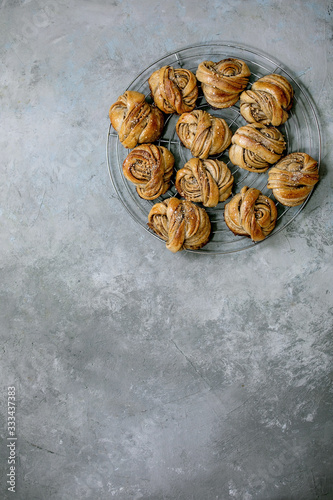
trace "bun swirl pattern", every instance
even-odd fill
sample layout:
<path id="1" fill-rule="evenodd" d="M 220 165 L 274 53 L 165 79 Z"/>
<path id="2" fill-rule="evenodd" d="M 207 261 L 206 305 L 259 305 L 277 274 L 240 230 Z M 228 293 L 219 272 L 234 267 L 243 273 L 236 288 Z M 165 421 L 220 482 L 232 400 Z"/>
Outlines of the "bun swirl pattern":
<path id="1" fill-rule="evenodd" d="M 149 104 L 145 99 L 144 95 L 135 91 L 126 91 L 110 108 L 109 113 L 109 117 L 112 125 L 119 135 L 119 139 L 123 146 L 130 149 L 134 148 L 139 143 L 148 143 L 156 141 L 162 133 L 164 125 L 164 114 L 157 108 Z"/>
<path id="2" fill-rule="evenodd" d="M 244 186 L 239 193 L 234 196 L 228 204 L 226 204 L 224 213 L 225 221 L 230 230 L 235 234 L 248 236 L 254 241 L 261 241 L 267 237 L 275 227 L 277 216 L 277 211 L 275 203 L 269 198 L 265 196 L 257 189 Z"/>
<path id="3" fill-rule="evenodd" d="M 201 86 L 205 97 L 208 103 L 215 108 L 226 108 L 235 104 L 239 100 L 239 95 L 246 87 L 251 73 L 246 63 L 238 59 L 232 58 L 228 58 L 215 63 L 211 61 L 205 61 L 199 64 L 196 74 L 197 79 L 201 82 Z"/>
<path id="4" fill-rule="evenodd" d="M 189 113 L 183 113 L 179 118 L 176 124 L 176 132 L 180 140 L 191 152 L 192 156 L 204 159 L 211 155 L 218 154 L 225 150 L 231 143 L 232 133 L 224 119 L 213 116 L 207 112 L 202 110 L 195 110 Z"/>
<path id="5" fill-rule="evenodd" d="M 159 236 L 165 241 L 167 249 L 174 253 L 186 249 L 191 249 L 193 250 L 202 248 L 208 241 L 211 233 L 211 225 L 209 217 L 205 210 L 191 202 L 173 197 L 153 206 L 148 216 L 148 226 Z"/>
<path id="6" fill-rule="evenodd" d="M 293 88 L 288 80 L 283 76 L 276 74 L 271 74 L 261 78 L 254 82 L 250 90 L 245 90 L 240 96 L 240 111 L 243 117 L 249 123 L 259 123 L 263 125 L 268 125 L 279 126 L 288 120 L 289 112 L 293 103 Z"/>
<path id="7" fill-rule="evenodd" d="M 153 144 L 142 144 L 133 149 L 127 156 L 123 163 L 123 172 L 125 177 L 130 181 L 135 184 L 138 193 L 140 197 L 149 200 L 155 199 L 166 192 L 170 185 L 170 180 L 173 173 L 174 161 L 174 157 L 169 150 L 162 146 L 157 146 Z"/>
<path id="8" fill-rule="evenodd" d="M 275 166 L 270 169 L 268 176 L 268 182 L 267 187 L 272 189 L 274 197 L 281 203 L 286 206 L 297 206 L 304 202 L 319 179 L 318 164 L 312 157 L 305 153 L 296 152 L 288 155 L 280 160 Z"/>
<path id="9" fill-rule="evenodd" d="M 148 81 L 152 96 L 157 107 L 166 114 L 190 112 L 194 109 L 198 95 L 197 81 L 195 75 L 190 70 L 179 68 L 174 68 L 170 66 L 164 66 L 151 75 Z"/>
<path id="10" fill-rule="evenodd" d="M 202 160 L 198 158 L 191 158 L 176 174 L 175 186 L 180 195 L 186 199 L 195 202 L 200 202 L 207 207 L 215 207 L 218 203 L 226 200 L 231 194 L 234 179 L 227 165 L 222 161 L 215 159 L 210 159 Z"/>
<path id="11" fill-rule="evenodd" d="M 246 170 L 259 173 L 265 172 L 269 167 L 280 159 L 284 150 L 286 145 L 282 134 L 276 127 L 267 127 L 254 124 L 251 124 L 240 127 L 232 137 L 232 145 L 229 150 L 229 157 L 232 163 Z"/>

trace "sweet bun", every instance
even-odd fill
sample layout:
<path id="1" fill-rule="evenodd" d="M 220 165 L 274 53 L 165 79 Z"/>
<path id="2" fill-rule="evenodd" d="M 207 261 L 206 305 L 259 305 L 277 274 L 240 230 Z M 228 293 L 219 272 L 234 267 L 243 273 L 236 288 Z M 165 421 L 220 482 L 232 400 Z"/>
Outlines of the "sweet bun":
<path id="1" fill-rule="evenodd" d="M 189 201 L 171 197 L 162 202 L 155 204 L 150 211 L 148 218 L 148 226 L 160 237 L 165 241 L 167 249 L 174 253 L 185 249 L 189 249 L 193 250 L 202 248 L 209 240 L 211 231 L 211 225 L 209 217 L 205 209 Z"/>
<path id="2" fill-rule="evenodd" d="M 270 170 L 268 174 L 268 182 L 267 187 L 272 190 L 275 198 L 281 203 L 286 206 L 296 206 L 302 204 L 306 199 L 319 179 L 319 174 L 317 161 L 313 159 L 310 155 L 300 152 L 296 152 L 288 155 L 283 158 L 274 166 Z"/>
<path id="3" fill-rule="evenodd" d="M 220 202 L 225 201 L 231 194 L 234 179 L 228 167 L 223 161 L 215 159 L 208 159 L 202 160 L 198 158 L 191 158 L 176 174 L 175 186 L 180 195 L 186 199 L 195 202 L 200 202 L 206 207 L 214 207 Z"/>
<path id="4" fill-rule="evenodd" d="M 293 88 L 289 81 L 281 75 L 275 74 L 271 74 L 263 77 L 254 82 L 250 90 L 244 90 L 240 96 L 240 112 L 244 119 L 249 123 L 258 123 L 264 125 L 268 125 L 279 126 L 286 122 L 289 116 L 289 112 L 292 107 L 294 93 Z"/>
<path id="5" fill-rule="evenodd" d="M 259 173 L 265 172 L 269 167 L 280 159 L 286 146 L 282 133 L 276 127 L 267 127 L 254 124 L 249 124 L 239 128 L 232 137 L 232 145 L 229 150 L 229 157 L 232 163 L 246 170 Z"/>
<path id="6" fill-rule="evenodd" d="M 269 198 L 263 195 L 260 190 L 244 186 L 239 193 L 234 196 L 225 206 L 224 215 L 225 221 L 230 230 L 236 235 L 248 236 L 254 241 L 262 241 L 270 234 L 276 225 L 277 215 L 277 211 L 275 203 Z"/>
<path id="7" fill-rule="evenodd" d="M 196 74 L 197 80 L 201 82 L 201 88 L 208 103 L 215 108 L 226 108 L 232 106 L 238 101 L 240 93 L 246 88 L 251 73 L 245 62 L 239 59 L 231 58 L 227 58 L 215 63 L 211 61 L 204 61 L 199 64 Z"/>
<path id="8" fill-rule="evenodd" d="M 124 147 L 131 149 L 140 143 L 148 143 L 156 141 L 161 135 L 164 127 L 164 115 L 157 107 L 149 104 L 146 100 L 144 94 L 134 91 L 127 91 L 118 98 L 118 99 L 110 108 L 109 115 L 110 120 L 113 127 L 119 135 L 119 140 Z"/>
<path id="9" fill-rule="evenodd" d="M 191 152 L 192 156 L 204 159 L 212 155 L 218 154 L 225 150 L 231 143 L 232 132 L 224 119 L 213 116 L 207 112 L 202 110 L 194 110 L 189 113 L 183 113 L 179 118 L 176 124 L 176 132 L 180 140 Z"/>
<path id="10" fill-rule="evenodd" d="M 196 77 L 192 72 L 186 69 L 178 68 L 174 68 L 171 66 L 164 66 L 153 73 L 148 80 L 152 96 L 157 107 L 166 114 L 171 114 L 173 113 L 180 114 L 191 111 L 194 109 L 198 95 L 198 89 Z"/>
<path id="11" fill-rule="evenodd" d="M 123 163 L 123 172 L 125 177 L 130 181 L 135 184 L 138 193 L 140 197 L 149 200 L 154 200 L 163 194 L 169 189 L 175 160 L 173 154 L 165 147 L 152 144 L 142 144 L 137 146 L 128 154 Z"/>

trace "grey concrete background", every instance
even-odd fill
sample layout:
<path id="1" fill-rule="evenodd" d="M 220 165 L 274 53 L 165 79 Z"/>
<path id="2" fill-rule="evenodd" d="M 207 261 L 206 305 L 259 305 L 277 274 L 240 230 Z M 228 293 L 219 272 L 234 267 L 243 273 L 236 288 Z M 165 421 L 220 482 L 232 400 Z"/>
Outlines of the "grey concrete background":
<path id="1" fill-rule="evenodd" d="M 324 0 L 254 0 L 156 1 L 0 0 L 0 104 L 1 197 L 0 216 L 1 260 L 1 401 L 1 497 L 28 500 L 132 499 L 151 500 L 309 500 L 333 498 L 332 343 L 332 36 L 333 2 Z M 238 42 L 263 51 L 284 62 L 313 96 L 320 117 L 323 140 L 321 180 L 305 209 L 288 228 L 253 250 L 225 256 L 201 256 L 184 252 L 174 255 L 133 221 L 114 194 L 108 176 L 105 153 L 109 107 L 139 72 L 164 54 L 191 44 L 214 40 Z M 16 494 L 7 491 L 7 386 L 16 386 L 17 465 Z"/>

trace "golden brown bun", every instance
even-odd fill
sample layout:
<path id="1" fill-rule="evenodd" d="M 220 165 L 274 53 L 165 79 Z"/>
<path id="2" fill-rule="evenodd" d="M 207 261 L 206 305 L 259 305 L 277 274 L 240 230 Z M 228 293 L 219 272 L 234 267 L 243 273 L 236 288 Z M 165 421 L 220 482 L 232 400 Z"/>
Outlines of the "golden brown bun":
<path id="1" fill-rule="evenodd" d="M 268 182 L 267 187 L 273 190 L 273 194 L 276 199 L 285 206 L 296 206 L 303 203 L 319 179 L 318 164 L 312 157 L 305 153 L 296 152 L 288 155 L 280 160 L 275 166 L 270 169 L 268 176 Z"/>
<path id="2" fill-rule="evenodd" d="M 211 61 L 205 61 L 199 64 L 196 74 L 197 79 L 201 82 L 201 86 L 205 97 L 208 103 L 215 108 L 226 108 L 235 104 L 239 100 L 239 95 L 246 87 L 251 73 L 246 63 L 238 59 L 228 58 L 215 63 Z"/>
<path id="3" fill-rule="evenodd" d="M 145 99 L 144 95 L 135 91 L 127 91 L 110 107 L 109 114 L 110 120 L 113 127 L 118 133 L 120 141 L 125 148 L 133 149 L 139 143 L 148 143 L 156 141 L 162 133 L 164 124 L 164 114 L 157 108 L 149 104 Z"/>
<path id="4" fill-rule="evenodd" d="M 191 158 L 176 174 L 175 186 L 181 196 L 188 200 L 195 202 L 200 202 L 207 207 L 215 207 L 218 203 L 226 200 L 231 194 L 234 179 L 227 165 L 222 161 L 215 159 L 210 159 L 202 160 L 198 158 Z"/>
<path id="5" fill-rule="evenodd" d="M 289 112 L 293 103 L 293 88 L 288 80 L 283 76 L 276 74 L 271 74 L 261 78 L 254 82 L 250 90 L 243 91 L 240 97 L 240 111 L 242 115 L 248 123 L 259 123 L 263 125 L 268 125 L 279 126 L 288 120 Z"/>
<path id="6" fill-rule="evenodd" d="M 123 172 L 126 178 L 135 184 L 138 193 L 140 197 L 149 200 L 155 199 L 166 192 L 170 185 L 170 180 L 173 172 L 174 162 L 174 157 L 170 151 L 162 146 L 157 146 L 153 144 L 143 144 L 136 147 L 128 154 L 123 163 Z"/>
<path id="7" fill-rule="evenodd" d="M 202 110 L 195 110 L 189 113 L 183 113 L 179 118 L 176 124 L 176 131 L 179 138 L 186 148 L 190 149 L 192 156 L 204 159 L 209 157 L 207 156 L 218 154 L 225 150 L 230 145 L 231 141 L 232 133 L 224 119 L 213 116 L 207 112 Z"/>
<path id="8" fill-rule="evenodd" d="M 226 204 L 224 213 L 225 221 L 230 230 L 235 234 L 249 236 L 254 241 L 261 241 L 273 230 L 276 224 L 277 214 L 276 204 L 269 198 L 265 196 L 257 189 L 244 186 L 239 193 L 234 196 L 231 201 Z"/>
<path id="9" fill-rule="evenodd" d="M 193 250 L 202 248 L 208 241 L 211 233 L 211 225 L 209 217 L 205 210 L 191 202 L 172 197 L 153 206 L 148 216 L 148 226 L 159 236 L 166 241 L 166 248 L 175 253 L 183 249 L 191 249 Z"/>
<path id="10" fill-rule="evenodd" d="M 232 145 L 229 150 L 229 157 L 232 163 L 246 170 L 259 173 L 264 172 L 268 169 L 270 165 L 278 161 L 281 157 L 286 145 L 282 133 L 274 127 L 267 127 L 254 124 L 251 124 L 240 127 L 232 137 Z"/>
<path id="11" fill-rule="evenodd" d="M 191 111 L 194 109 L 198 94 L 197 80 L 194 74 L 190 70 L 179 68 L 174 68 L 170 66 L 164 66 L 151 75 L 148 81 L 152 96 L 157 107 L 162 111 L 167 114 L 175 113 L 180 114 Z"/>

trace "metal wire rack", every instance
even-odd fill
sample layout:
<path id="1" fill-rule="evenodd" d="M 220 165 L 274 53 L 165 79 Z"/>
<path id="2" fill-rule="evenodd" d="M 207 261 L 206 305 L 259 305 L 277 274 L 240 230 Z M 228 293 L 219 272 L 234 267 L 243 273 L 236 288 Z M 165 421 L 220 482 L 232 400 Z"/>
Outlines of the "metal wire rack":
<path id="1" fill-rule="evenodd" d="M 321 155 L 321 141 L 320 124 L 313 102 L 304 88 L 281 63 L 269 56 L 247 47 L 233 44 L 215 42 L 186 47 L 160 58 L 141 72 L 125 90 L 135 90 L 145 95 L 148 102 L 152 102 L 147 80 L 154 71 L 166 65 L 185 68 L 195 73 L 199 63 L 205 60 L 219 61 L 231 57 L 245 61 L 251 71 L 248 88 L 259 78 L 270 73 L 277 73 L 286 77 L 294 87 L 294 103 L 287 122 L 279 128 L 283 135 L 287 144 L 284 155 L 294 152 L 306 152 L 320 163 Z M 148 214 L 153 204 L 173 196 L 179 196 L 173 184 L 164 195 L 153 201 L 149 201 L 139 198 L 134 185 L 125 179 L 122 169 L 123 162 L 130 150 L 123 147 L 110 124 L 107 136 L 107 163 L 111 181 L 119 198 L 133 219 L 154 237 L 160 239 L 147 225 Z M 311 194 L 303 204 L 297 207 L 285 207 L 275 200 L 267 186 L 268 174 L 250 172 L 233 165 L 229 160 L 228 151 L 214 157 L 225 161 L 234 176 L 233 194 L 237 194 L 244 185 L 257 188 L 276 202 L 278 213 L 276 228 L 268 237 L 272 237 L 293 221 L 305 206 Z M 262 242 L 253 243 L 249 238 L 235 235 L 229 230 L 224 221 L 224 207 L 230 198 L 216 207 L 207 209 L 212 225 L 212 235 L 207 245 L 199 250 L 186 250 L 193 253 L 226 254 L 255 247 Z M 175 157 L 175 170 L 181 169 L 191 157 L 191 153 L 181 143 L 174 129 L 179 115 L 166 115 L 163 134 L 157 143 L 169 149 Z M 200 91 L 196 108 L 206 110 L 211 114 L 222 118 L 226 121 L 233 133 L 247 123 L 240 114 L 238 102 L 232 107 L 219 110 L 211 108 Z"/>

